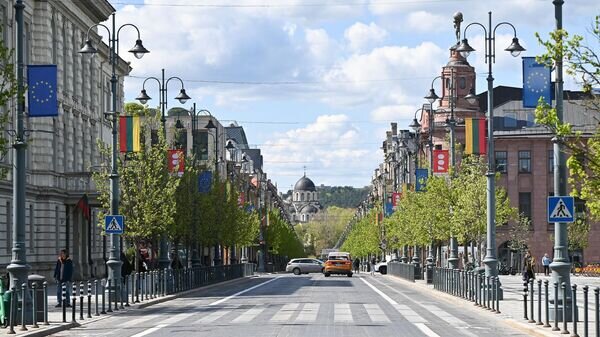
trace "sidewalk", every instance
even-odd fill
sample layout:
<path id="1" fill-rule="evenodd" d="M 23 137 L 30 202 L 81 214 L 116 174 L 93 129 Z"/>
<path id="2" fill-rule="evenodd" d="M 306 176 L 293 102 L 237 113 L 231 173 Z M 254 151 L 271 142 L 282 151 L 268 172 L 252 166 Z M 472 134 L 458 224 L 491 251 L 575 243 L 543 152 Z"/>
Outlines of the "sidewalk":
<path id="1" fill-rule="evenodd" d="M 500 303 L 500 308 L 501 314 L 495 314 L 483 308 L 477 308 L 482 312 L 487 312 L 491 315 L 497 315 L 501 317 L 505 323 L 513 328 L 520 330 L 534 336 L 555 336 L 553 337 L 565 336 L 559 331 L 552 331 L 552 328 L 546 328 L 541 325 L 537 325 L 538 315 L 538 296 L 537 279 L 543 280 L 547 279 L 551 282 L 551 277 L 546 277 L 539 273 L 536 277 L 535 289 L 534 314 L 535 323 L 529 323 L 524 319 L 523 306 L 523 282 L 520 275 L 510 276 L 500 276 L 502 287 L 504 291 L 504 298 Z M 580 321 L 577 326 L 579 335 L 583 337 L 583 297 L 581 288 L 586 284 L 589 288 L 588 299 L 590 308 L 588 312 L 589 322 L 588 328 L 590 337 L 595 336 L 594 326 L 595 322 L 595 313 L 593 309 L 595 306 L 593 289 L 600 286 L 600 278 L 596 277 L 571 276 L 571 284 L 578 284 L 577 296 L 578 312 Z M 435 294 L 439 297 L 455 303 L 460 302 L 462 307 L 476 308 L 470 301 L 442 292 L 434 290 L 432 284 L 426 284 L 424 280 L 416 280 L 414 283 L 406 281 L 400 278 L 396 279 L 411 285 L 420 290 Z M 544 295 L 543 282 L 542 285 L 542 320 L 545 320 Z M 528 297 L 527 309 L 528 311 L 528 318 L 531 319 L 530 308 L 530 297 Z M 572 334 L 573 322 L 568 322 L 567 327 L 570 334 Z M 553 286 L 550 282 L 549 289 L 550 298 L 553 298 Z M 558 322 L 558 327 L 562 330 L 562 322 Z M 554 322 L 550 321 L 550 325 L 553 326 Z"/>
<path id="2" fill-rule="evenodd" d="M 140 303 L 131 303 L 131 294 L 129 294 L 129 307 L 124 307 L 124 309 L 114 310 L 114 302 L 112 307 L 113 312 L 96 316 L 96 305 L 93 285 L 92 287 L 91 308 L 91 318 L 88 318 L 87 282 L 84 288 L 84 320 L 80 320 L 80 296 L 76 297 L 77 301 L 76 310 L 76 322 L 72 322 L 72 307 L 67 307 L 66 318 L 66 323 L 63 323 L 62 308 L 56 308 L 56 284 L 48 284 L 48 319 L 49 325 L 44 325 L 43 321 L 37 322 L 40 328 L 34 328 L 29 325 L 27 327 L 28 331 L 21 331 L 21 326 L 14 326 L 15 336 L 21 336 L 34 337 L 47 336 L 68 329 L 111 317 L 119 314 L 141 309 L 156 304 L 164 302 L 193 293 L 201 289 L 206 289 L 217 286 L 220 286 L 242 281 L 248 278 L 257 277 L 256 275 L 253 276 L 241 277 L 227 281 L 216 283 L 161 297 L 149 298 L 140 298 Z M 102 312 L 102 298 L 100 294 L 98 297 L 98 311 Z M 10 329 L 0 329 L 0 333 L 7 333 Z M 105 309 L 108 310 L 108 302 L 105 302 Z M 108 301 L 108 295 L 105 300 Z M 79 289 L 77 294 L 79 296 Z"/>

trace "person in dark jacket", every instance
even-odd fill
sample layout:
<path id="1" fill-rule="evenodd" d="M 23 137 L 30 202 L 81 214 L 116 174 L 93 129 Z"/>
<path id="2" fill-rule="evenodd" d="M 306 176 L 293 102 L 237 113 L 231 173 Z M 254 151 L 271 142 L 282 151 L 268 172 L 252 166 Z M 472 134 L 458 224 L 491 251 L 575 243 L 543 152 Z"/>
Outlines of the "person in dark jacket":
<path id="1" fill-rule="evenodd" d="M 133 269 L 133 265 L 132 265 L 124 252 L 121 252 L 120 257 L 121 263 L 122 261 L 121 270 L 121 277 L 123 278 L 123 282 L 125 282 L 125 278 L 132 273 Z"/>
<path id="2" fill-rule="evenodd" d="M 63 302 L 62 293 L 62 285 L 64 284 L 66 287 L 66 306 L 70 307 L 71 285 L 73 274 L 73 263 L 68 254 L 67 249 L 61 249 L 60 254 L 56 263 L 54 274 L 54 278 L 57 283 L 57 300 L 58 304 L 55 306 L 60 308 Z"/>
<path id="3" fill-rule="evenodd" d="M 360 271 L 360 261 L 358 257 L 353 261 L 353 266 L 354 272 L 358 274 Z"/>

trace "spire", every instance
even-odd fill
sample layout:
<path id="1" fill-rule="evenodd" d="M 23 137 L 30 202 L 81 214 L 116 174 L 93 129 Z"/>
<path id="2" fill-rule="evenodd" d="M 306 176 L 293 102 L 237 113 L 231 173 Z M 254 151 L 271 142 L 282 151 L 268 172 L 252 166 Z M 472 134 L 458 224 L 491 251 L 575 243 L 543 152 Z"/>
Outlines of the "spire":
<path id="1" fill-rule="evenodd" d="M 302 176 L 306 177 L 306 166 L 303 166 L 304 175 Z"/>

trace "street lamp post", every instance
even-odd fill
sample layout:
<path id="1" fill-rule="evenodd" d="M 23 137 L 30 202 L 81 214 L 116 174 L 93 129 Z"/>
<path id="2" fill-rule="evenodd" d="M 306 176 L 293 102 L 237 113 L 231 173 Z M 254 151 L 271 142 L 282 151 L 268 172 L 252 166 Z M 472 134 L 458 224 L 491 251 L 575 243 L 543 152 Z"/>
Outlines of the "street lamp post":
<path id="1" fill-rule="evenodd" d="M 118 157 L 117 140 L 118 127 L 119 119 L 118 118 L 119 112 L 117 108 L 117 86 L 116 63 L 118 62 L 119 42 L 119 34 L 122 28 L 129 26 L 133 27 L 137 32 L 137 39 L 134 47 L 129 52 L 133 53 L 136 58 L 140 59 L 149 51 L 143 46 L 139 30 L 134 24 L 123 24 L 117 30 L 115 19 L 115 15 L 113 12 L 112 17 L 112 30 L 105 25 L 100 23 L 89 27 L 86 34 L 86 41 L 79 53 L 86 54 L 94 54 L 98 52 L 94 46 L 90 36 L 90 31 L 96 27 L 103 27 L 107 30 L 109 38 L 110 57 L 109 58 L 112 69 L 111 81 L 112 111 L 104 113 L 106 119 L 111 122 L 112 132 L 111 171 L 109 176 L 111 184 L 110 187 L 110 201 L 111 205 L 110 214 L 115 215 L 119 214 L 119 178 L 117 162 Z M 116 234 L 110 234 L 110 245 L 109 258 L 106 263 L 108 268 L 108 275 L 114 285 L 115 297 L 121 282 L 116 281 L 121 279 L 121 266 L 120 255 L 118 251 L 120 248 L 120 235 Z"/>
<path id="2" fill-rule="evenodd" d="M 266 272 L 266 246 L 265 229 L 267 218 L 267 214 L 266 191 L 264 184 L 266 184 L 264 174 L 258 173 L 258 177 L 259 199 L 260 197 L 259 204 L 261 211 L 261 221 L 259 231 L 259 246 L 260 244 L 258 267 L 258 272 Z"/>
<path id="3" fill-rule="evenodd" d="M 449 103 L 450 109 L 450 118 L 445 121 L 450 130 L 450 164 L 453 170 L 455 167 L 455 126 L 456 124 L 454 111 L 456 99 L 454 75 L 454 68 L 451 68 L 450 89 Z M 450 239 L 448 263 L 450 269 L 458 269 L 458 244 L 455 236 L 451 235 Z M 442 78 L 442 76 L 438 76 L 432 80 L 430 91 L 428 95 L 423 98 L 427 99 L 432 104 L 440 98 L 435 92 L 433 85 L 436 79 Z"/>
<path id="4" fill-rule="evenodd" d="M 501 22 L 492 28 L 492 12 L 489 12 L 487 29 L 483 24 L 476 22 L 471 23 L 465 27 L 463 36 L 465 37 L 456 49 L 465 59 L 474 49 L 468 43 L 466 36 L 467 30 L 473 25 L 478 25 L 483 29 L 486 36 L 485 56 L 488 67 L 487 85 L 488 141 L 487 155 L 488 169 L 486 174 L 487 180 L 487 226 L 486 255 L 484 259 L 486 277 L 498 277 L 495 219 L 495 165 L 494 142 L 493 134 L 494 130 L 493 79 L 492 66 L 495 61 L 495 37 L 496 29 L 503 25 L 507 25 L 512 28 L 514 35 L 512 42 L 505 50 L 510 52 L 512 56 L 517 57 L 521 52 L 525 50 L 519 43 L 516 33 L 516 29 L 511 23 L 505 22 Z M 499 299 L 503 299 L 503 291 L 501 287 L 499 279 L 497 279 L 498 285 L 498 293 Z M 474 103 L 476 98 L 472 93 L 464 97 L 470 102 Z"/>
<path id="5" fill-rule="evenodd" d="M 419 166 L 420 139 L 421 125 L 418 121 L 416 117 L 417 113 L 420 111 L 422 116 L 424 109 L 420 108 L 415 111 L 413 120 L 409 127 L 414 130 L 415 136 L 415 163 L 414 161 L 415 169 L 415 189 L 416 191 L 416 186 L 418 182 L 417 170 Z M 420 259 L 417 245 L 414 245 L 413 249 L 413 253 L 412 262 L 415 266 L 415 278 L 417 275 L 421 275 L 420 263 Z"/>
<path id="6" fill-rule="evenodd" d="M 161 120 L 163 131 L 163 135 L 166 141 L 166 123 L 167 101 L 168 84 L 171 80 L 175 79 L 179 81 L 181 85 L 180 93 L 174 98 L 184 105 L 190 98 L 185 91 L 184 84 L 181 78 L 174 76 L 165 80 L 165 71 L 164 67 L 161 71 L 161 79 L 154 77 L 149 77 L 144 80 L 140 95 L 136 98 L 141 104 L 145 104 L 152 98 L 146 93 L 145 85 L 148 80 L 155 80 L 158 84 L 160 97 L 159 98 L 159 104 L 161 111 Z M 160 238 L 158 264 L 161 270 L 169 267 L 168 246 L 166 233 L 162 233 Z"/>

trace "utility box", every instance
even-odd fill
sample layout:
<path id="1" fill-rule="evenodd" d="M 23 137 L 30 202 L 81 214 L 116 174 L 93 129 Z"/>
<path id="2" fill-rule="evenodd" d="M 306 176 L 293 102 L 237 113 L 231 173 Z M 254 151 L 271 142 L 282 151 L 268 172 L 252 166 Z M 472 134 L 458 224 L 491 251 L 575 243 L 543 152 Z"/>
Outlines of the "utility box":
<path id="1" fill-rule="evenodd" d="M 36 320 L 38 322 L 44 322 L 44 314 L 46 309 L 45 307 L 43 283 L 46 281 L 46 278 L 41 275 L 33 274 L 28 276 L 28 286 L 32 293 L 32 298 L 35 297 L 36 307 L 32 309 L 35 310 Z M 33 284 L 37 285 L 36 286 L 35 291 L 33 288 Z"/>

